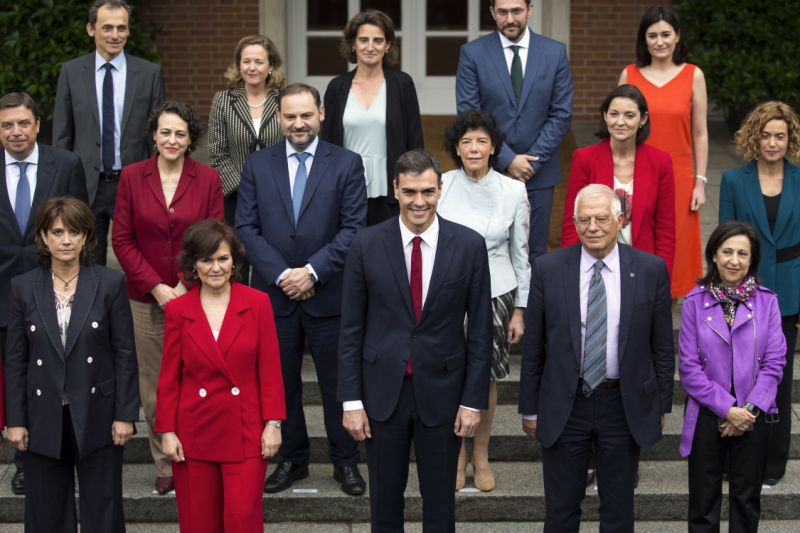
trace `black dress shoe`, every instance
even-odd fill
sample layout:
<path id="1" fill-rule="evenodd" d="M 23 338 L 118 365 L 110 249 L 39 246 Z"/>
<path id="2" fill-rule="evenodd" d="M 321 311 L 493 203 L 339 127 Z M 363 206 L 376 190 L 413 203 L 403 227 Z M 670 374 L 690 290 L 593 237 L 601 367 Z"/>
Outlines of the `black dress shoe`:
<path id="1" fill-rule="evenodd" d="M 765 478 L 763 482 L 764 485 L 773 486 L 774 486 L 783 478 Z"/>
<path id="2" fill-rule="evenodd" d="M 11 480 L 11 487 L 13 494 L 18 495 L 25 495 L 25 482 L 24 471 L 18 469 L 14 474 Z"/>
<path id="3" fill-rule="evenodd" d="M 637 468 L 635 472 L 634 483 L 634 487 L 635 489 L 638 488 L 639 481 L 640 479 L 640 475 L 638 465 Z"/>
<path id="4" fill-rule="evenodd" d="M 341 483 L 341 490 L 345 493 L 352 496 L 359 496 L 364 494 L 366 490 L 366 483 L 359 471 L 357 465 L 347 465 L 340 467 L 334 467 L 334 478 L 336 481 Z"/>
<path id="5" fill-rule="evenodd" d="M 294 464 L 285 460 L 280 462 L 274 471 L 266 480 L 264 486 L 264 492 L 269 493 L 276 493 L 287 489 L 292 485 L 294 481 L 306 478 L 309 474 L 308 465 Z"/>

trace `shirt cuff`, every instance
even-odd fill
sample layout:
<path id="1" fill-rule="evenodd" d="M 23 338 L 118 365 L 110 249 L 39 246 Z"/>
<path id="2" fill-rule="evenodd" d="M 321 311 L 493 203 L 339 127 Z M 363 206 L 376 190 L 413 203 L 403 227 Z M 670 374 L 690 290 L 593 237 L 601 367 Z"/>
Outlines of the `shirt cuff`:
<path id="1" fill-rule="evenodd" d="M 313 267 L 310 263 L 306 263 L 305 267 L 310 273 L 314 278 L 315 282 L 319 282 L 319 278 L 316 272 Z"/>
<path id="2" fill-rule="evenodd" d="M 538 419 L 538 415 L 524 415 L 522 416 L 523 420 L 530 420 L 537 421 Z"/>
<path id="3" fill-rule="evenodd" d="M 458 406 L 466 410 L 474 412 L 480 412 L 480 410 L 478 409 L 473 408 L 463 405 Z"/>
<path id="4" fill-rule="evenodd" d="M 287 274 L 287 273 L 291 271 L 291 269 L 289 268 L 287 268 L 279 275 L 275 281 L 275 285 L 278 286 L 279 286 L 280 282 Z"/>
<path id="5" fill-rule="evenodd" d="M 364 409 L 362 400 L 356 400 L 354 401 L 347 401 L 343 402 L 343 411 L 349 411 L 360 410 Z"/>

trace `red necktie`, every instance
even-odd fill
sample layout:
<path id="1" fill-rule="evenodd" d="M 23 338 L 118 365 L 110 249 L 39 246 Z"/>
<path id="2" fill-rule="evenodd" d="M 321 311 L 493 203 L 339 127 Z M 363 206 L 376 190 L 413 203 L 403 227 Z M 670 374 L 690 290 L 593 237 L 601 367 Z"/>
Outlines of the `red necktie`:
<path id="1" fill-rule="evenodd" d="M 410 288 L 412 304 L 415 320 L 419 320 L 422 308 L 422 257 L 420 245 L 422 241 L 421 237 L 417 236 L 412 239 L 413 245 L 411 259 L 410 284 Z M 405 375 L 411 375 L 413 372 L 411 357 L 409 356 L 405 371 Z"/>

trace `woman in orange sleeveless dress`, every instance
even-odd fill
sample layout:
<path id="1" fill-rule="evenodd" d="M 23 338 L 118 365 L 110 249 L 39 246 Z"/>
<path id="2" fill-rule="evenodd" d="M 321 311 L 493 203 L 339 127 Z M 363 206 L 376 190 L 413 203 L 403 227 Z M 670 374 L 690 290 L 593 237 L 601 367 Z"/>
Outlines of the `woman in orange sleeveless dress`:
<path id="1" fill-rule="evenodd" d="M 707 109 L 706 85 L 702 71 L 694 65 L 686 63 L 687 49 L 681 38 L 679 21 L 670 8 L 658 6 L 647 10 L 639 26 L 636 47 L 637 64 L 627 66 L 620 75 L 619 84 L 627 83 L 638 87 L 645 96 L 650 111 L 651 133 L 646 143 L 668 152 L 672 156 L 675 182 L 676 238 L 671 288 L 673 299 L 685 296 L 694 286 L 698 278 L 702 276 L 702 252 L 699 211 L 705 202 L 705 187 L 708 156 Z"/>

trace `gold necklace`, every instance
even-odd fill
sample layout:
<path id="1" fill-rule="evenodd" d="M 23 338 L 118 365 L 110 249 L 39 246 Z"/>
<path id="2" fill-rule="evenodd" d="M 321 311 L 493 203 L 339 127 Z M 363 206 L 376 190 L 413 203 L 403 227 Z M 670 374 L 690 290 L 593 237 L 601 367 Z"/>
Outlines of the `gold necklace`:
<path id="1" fill-rule="evenodd" d="M 62 278 L 51 269 L 51 273 L 54 278 L 58 278 L 60 281 L 64 283 L 63 288 L 63 290 L 68 290 L 70 287 L 70 283 L 78 277 L 79 273 L 79 272 L 74 275 L 71 279 L 67 280 L 65 280 Z"/>

